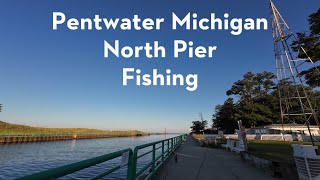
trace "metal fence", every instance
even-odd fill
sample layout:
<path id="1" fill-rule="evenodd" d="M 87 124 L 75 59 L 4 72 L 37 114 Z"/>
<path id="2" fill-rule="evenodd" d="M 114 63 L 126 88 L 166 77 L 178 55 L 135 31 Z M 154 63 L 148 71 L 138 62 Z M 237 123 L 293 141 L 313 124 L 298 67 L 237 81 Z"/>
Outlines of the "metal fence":
<path id="1" fill-rule="evenodd" d="M 311 141 L 310 136 L 306 135 L 300 135 L 282 134 L 284 135 L 278 134 L 263 134 L 259 135 L 259 134 L 257 135 L 248 135 L 245 137 L 249 140 L 264 140 L 283 141 L 304 141 L 309 142 Z M 238 135 L 236 134 L 226 134 L 222 136 L 227 139 L 238 139 Z M 208 135 L 205 135 L 204 139 L 209 140 L 213 140 L 219 137 L 219 135 L 214 134 L 210 135 L 212 134 Z M 313 136 L 314 140 L 320 142 L 320 136 Z"/>
<path id="2" fill-rule="evenodd" d="M 121 163 L 105 171 L 90 178 L 93 179 L 99 179 L 104 177 L 122 168 L 127 167 L 127 179 L 132 180 L 136 179 L 138 177 L 144 176 L 144 179 L 149 179 L 159 168 L 163 163 L 169 156 L 186 138 L 188 134 L 184 134 L 179 136 L 138 146 L 135 147 L 134 150 L 130 149 L 126 149 L 115 152 L 108 154 L 74 163 L 51 169 L 44 171 L 20 178 L 20 179 L 25 180 L 37 180 L 54 179 L 59 178 L 96 165 L 112 160 L 116 158 L 121 158 Z M 138 164 L 138 160 L 151 154 L 150 162 L 139 169 L 137 169 Z M 142 174 L 147 171 L 150 170 L 146 174 Z M 151 150 L 147 149 L 150 148 Z"/>

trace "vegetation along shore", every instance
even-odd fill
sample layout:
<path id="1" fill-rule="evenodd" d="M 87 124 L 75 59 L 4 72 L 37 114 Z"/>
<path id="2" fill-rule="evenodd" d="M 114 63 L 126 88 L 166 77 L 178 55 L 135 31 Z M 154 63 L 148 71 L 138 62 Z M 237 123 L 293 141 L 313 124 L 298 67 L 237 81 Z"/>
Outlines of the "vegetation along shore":
<path id="1" fill-rule="evenodd" d="M 0 121 L 0 143 L 9 143 L 30 142 L 53 141 L 61 140 L 84 139 L 106 138 L 111 137 L 122 137 L 141 136 L 146 134 L 142 131 L 134 130 L 103 130 L 83 128 L 53 128 L 33 127 L 22 125 L 8 123 Z"/>

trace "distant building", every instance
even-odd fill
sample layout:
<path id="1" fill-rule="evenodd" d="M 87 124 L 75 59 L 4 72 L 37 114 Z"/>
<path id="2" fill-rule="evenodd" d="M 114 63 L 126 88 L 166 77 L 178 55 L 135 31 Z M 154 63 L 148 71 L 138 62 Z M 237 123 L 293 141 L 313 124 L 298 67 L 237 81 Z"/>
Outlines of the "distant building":
<path id="1" fill-rule="evenodd" d="M 297 134 L 303 133 L 307 135 L 309 135 L 308 129 L 306 125 L 300 124 L 284 124 L 283 127 L 282 129 L 282 125 L 283 124 L 271 124 L 273 125 L 260 126 L 251 128 L 247 130 L 247 134 L 280 134 L 281 132 L 284 134 L 293 133 L 299 133 Z M 311 125 L 310 128 L 312 134 L 315 135 L 320 135 L 320 131 L 318 127 L 319 126 Z M 282 132 L 282 130 L 283 128 L 284 132 Z"/>

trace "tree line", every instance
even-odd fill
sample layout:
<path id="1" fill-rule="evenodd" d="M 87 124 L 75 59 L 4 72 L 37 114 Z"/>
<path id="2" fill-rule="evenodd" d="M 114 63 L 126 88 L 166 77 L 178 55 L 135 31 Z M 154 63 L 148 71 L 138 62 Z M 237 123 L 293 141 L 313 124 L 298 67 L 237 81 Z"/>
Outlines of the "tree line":
<path id="1" fill-rule="evenodd" d="M 234 82 L 231 88 L 225 93 L 228 95 L 228 99 L 222 104 L 216 106 L 212 115 L 213 129 L 218 130 L 223 130 L 227 133 L 233 133 L 237 126 L 237 121 L 242 120 L 243 125 L 247 128 L 258 126 L 268 125 L 274 123 L 281 123 L 279 91 L 280 88 L 279 83 L 286 87 L 287 91 L 294 93 L 295 89 L 294 84 L 288 80 L 283 82 L 276 83 L 276 76 L 270 72 L 262 72 L 258 73 L 250 72 L 246 72 L 241 80 Z M 292 42 L 291 46 L 292 50 L 298 54 L 298 58 L 307 58 L 306 54 L 298 50 L 300 46 L 304 47 L 309 57 L 316 63 L 320 61 L 320 8 L 318 11 L 310 15 L 308 20 L 309 24 L 309 33 L 301 32 L 296 34 L 297 40 Z M 305 88 L 312 93 L 310 94 L 310 98 L 317 111 L 320 120 L 319 108 L 320 106 L 320 77 L 319 72 L 320 66 L 317 66 L 303 71 L 298 74 L 306 79 Z M 194 121 L 191 127 L 194 132 L 199 132 L 204 130 L 204 121 Z M 284 123 L 306 123 L 303 117 L 298 116 L 293 119 L 284 119 Z M 291 103 L 292 109 L 300 109 L 300 103 Z M 297 88 L 302 90 L 301 84 Z M 310 124 L 316 124 L 312 120 Z"/>
<path id="2" fill-rule="evenodd" d="M 258 126 L 268 125 L 274 123 L 281 123 L 279 91 L 280 87 L 279 84 L 281 83 L 293 94 L 295 90 L 294 84 L 288 80 L 283 82 L 276 83 L 276 76 L 270 72 L 263 72 L 259 73 L 247 72 L 241 80 L 236 81 L 226 93 L 229 97 L 224 103 L 215 107 L 215 111 L 212 117 L 213 124 L 213 128 L 219 130 L 223 130 L 227 133 L 233 133 L 237 126 L 237 121 L 242 120 L 243 125 L 247 128 Z M 299 51 L 299 47 L 303 46 L 310 58 L 315 62 L 320 61 L 320 8 L 318 11 L 310 15 L 308 20 L 309 24 L 310 33 L 297 33 L 297 40 L 292 42 L 291 47 L 293 51 L 298 53 L 298 58 L 307 58 L 306 54 Z M 320 96 L 319 86 L 320 88 L 320 77 L 319 72 L 320 66 L 301 71 L 299 75 L 303 76 L 306 80 L 306 89 L 311 92 L 310 97 L 311 102 L 316 108 L 320 108 L 320 99 L 317 98 Z M 293 119 L 284 119 L 284 123 L 305 123 L 305 121 L 302 117 L 298 116 Z M 300 103 L 291 103 L 292 109 L 300 109 Z M 302 85 L 297 85 L 302 91 Z M 316 124 L 312 120 L 310 124 Z M 317 116 L 319 116 L 319 110 Z"/>

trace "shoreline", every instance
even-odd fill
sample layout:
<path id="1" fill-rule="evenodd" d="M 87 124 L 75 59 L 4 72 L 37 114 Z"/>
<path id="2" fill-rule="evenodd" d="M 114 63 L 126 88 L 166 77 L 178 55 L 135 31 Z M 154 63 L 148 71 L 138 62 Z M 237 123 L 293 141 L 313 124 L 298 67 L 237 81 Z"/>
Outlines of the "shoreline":
<path id="1" fill-rule="evenodd" d="M 17 143 L 37 142 L 54 141 L 68 140 L 87 139 L 109 138 L 116 137 L 135 137 L 140 136 L 149 135 L 141 131 L 135 130 L 104 130 L 84 128 L 52 128 L 34 127 L 23 125 L 7 123 L 0 120 L 0 130 L 3 132 L 0 132 L 0 144 Z"/>
<path id="2" fill-rule="evenodd" d="M 46 135 L 45 134 L 33 135 L 34 134 L 26 135 L 14 135 L 0 136 L 0 144 L 5 144 L 26 143 L 40 142 L 57 141 L 72 140 L 93 139 L 107 138 L 124 137 L 137 137 L 144 136 L 148 135 L 142 133 L 140 134 L 90 134 L 58 134 L 54 135 L 50 134 Z"/>

